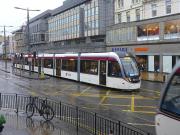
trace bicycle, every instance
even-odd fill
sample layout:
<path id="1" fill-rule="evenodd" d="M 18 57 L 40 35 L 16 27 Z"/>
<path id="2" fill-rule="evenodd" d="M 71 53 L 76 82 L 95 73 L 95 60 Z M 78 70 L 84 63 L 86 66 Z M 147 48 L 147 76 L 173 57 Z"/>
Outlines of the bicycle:
<path id="1" fill-rule="evenodd" d="M 48 105 L 47 106 L 47 102 L 46 100 L 42 100 L 41 105 L 40 103 L 40 107 L 39 108 L 35 102 L 36 99 L 39 99 L 36 97 L 32 97 L 34 98 L 30 98 L 30 104 L 29 102 L 26 106 L 26 113 L 28 118 L 30 118 L 34 115 L 35 109 L 39 112 L 40 116 L 44 116 L 42 117 L 47 121 L 48 121 L 52 120 L 54 116 L 54 112 L 52 108 Z"/>

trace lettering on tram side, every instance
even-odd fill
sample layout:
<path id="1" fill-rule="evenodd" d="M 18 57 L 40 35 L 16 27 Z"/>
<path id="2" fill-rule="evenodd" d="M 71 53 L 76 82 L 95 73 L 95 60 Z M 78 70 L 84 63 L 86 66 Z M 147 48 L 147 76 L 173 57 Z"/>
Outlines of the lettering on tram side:
<path id="1" fill-rule="evenodd" d="M 69 73 L 65 73 L 67 74 L 65 75 L 70 77 L 72 75 Z"/>

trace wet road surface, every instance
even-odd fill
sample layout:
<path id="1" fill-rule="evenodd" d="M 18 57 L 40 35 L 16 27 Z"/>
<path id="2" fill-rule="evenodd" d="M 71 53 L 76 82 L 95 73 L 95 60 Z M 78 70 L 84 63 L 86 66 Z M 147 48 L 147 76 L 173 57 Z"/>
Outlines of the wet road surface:
<path id="1" fill-rule="evenodd" d="M 30 95 L 37 96 L 46 96 L 50 98 L 58 101 L 62 101 L 67 103 L 80 106 L 85 109 L 89 111 L 96 112 L 103 115 L 111 118 L 117 120 L 123 121 L 139 128 L 145 131 L 149 132 L 154 133 L 154 118 L 159 100 L 160 96 L 160 90 L 162 89 L 163 85 L 159 83 L 144 81 L 142 82 L 142 86 L 140 90 L 129 92 L 102 87 L 86 84 L 58 78 L 51 77 L 50 79 L 42 80 L 36 80 L 28 79 L 13 75 L 13 74 L 0 71 L 0 82 L 1 86 L 0 88 L 0 92 L 7 93 L 14 93 Z"/>

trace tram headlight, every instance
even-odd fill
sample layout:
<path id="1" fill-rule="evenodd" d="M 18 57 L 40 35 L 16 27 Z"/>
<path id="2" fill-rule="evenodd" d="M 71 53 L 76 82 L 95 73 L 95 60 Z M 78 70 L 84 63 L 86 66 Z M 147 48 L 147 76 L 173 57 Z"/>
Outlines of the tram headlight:
<path id="1" fill-rule="evenodd" d="M 129 82 L 132 82 L 132 78 L 128 78 Z"/>
<path id="2" fill-rule="evenodd" d="M 126 78 L 124 79 L 128 82 L 131 82 L 133 80 L 130 78 Z"/>

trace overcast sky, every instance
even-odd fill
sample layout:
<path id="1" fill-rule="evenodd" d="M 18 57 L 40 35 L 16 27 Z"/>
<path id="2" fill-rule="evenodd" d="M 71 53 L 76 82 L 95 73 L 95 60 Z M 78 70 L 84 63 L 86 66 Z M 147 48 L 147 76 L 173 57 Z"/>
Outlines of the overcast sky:
<path id="1" fill-rule="evenodd" d="M 1 0 L 0 15 L 0 26 L 8 25 L 15 26 L 12 28 L 8 28 L 5 30 L 9 32 L 17 29 L 23 24 L 27 21 L 27 12 L 22 10 L 18 10 L 13 7 L 16 7 L 26 8 L 33 9 L 38 9 L 42 11 L 36 12 L 30 12 L 30 18 L 31 18 L 39 14 L 48 9 L 53 9 L 58 7 L 61 6 L 64 0 Z M 4 34 L 1 31 L 4 29 L 0 27 L 0 35 Z"/>

